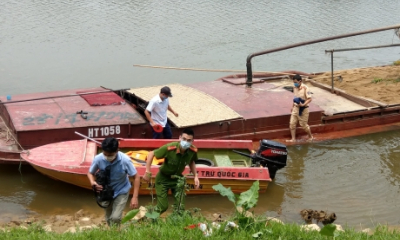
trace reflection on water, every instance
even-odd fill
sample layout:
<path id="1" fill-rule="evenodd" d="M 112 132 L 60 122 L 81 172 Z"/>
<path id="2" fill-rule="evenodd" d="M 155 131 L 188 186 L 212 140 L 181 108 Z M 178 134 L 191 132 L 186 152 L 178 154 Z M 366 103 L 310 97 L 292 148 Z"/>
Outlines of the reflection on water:
<path id="1" fill-rule="evenodd" d="M 400 151 L 399 132 L 395 131 L 394 132 L 390 132 L 386 134 L 376 134 L 376 137 L 373 139 L 377 142 L 375 143 L 380 146 L 379 151 L 382 162 L 382 173 L 386 175 L 388 181 L 392 184 L 397 187 L 397 192 L 400 192 L 399 185 L 400 187 Z"/>
<path id="2" fill-rule="evenodd" d="M 287 189 L 288 189 L 288 194 L 290 198 L 301 198 L 302 189 L 302 181 L 304 177 L 304 162 L 306 159 L 308 154 L 308 150 L 309 146 L 307 144 L 302 146 L 293 146 L 288 149 L 289 153 L 288 158 L 289 156 L 290 161 L 285 169 L 286 170 L 285 174 L 286 178 L 285 180 Z"/>

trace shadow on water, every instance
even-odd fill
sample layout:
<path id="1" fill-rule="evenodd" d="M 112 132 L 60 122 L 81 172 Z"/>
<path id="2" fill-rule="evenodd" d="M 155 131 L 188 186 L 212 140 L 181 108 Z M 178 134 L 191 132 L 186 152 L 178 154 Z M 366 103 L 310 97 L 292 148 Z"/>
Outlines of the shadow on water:
<path id="1" fill-rule="evenodd" d="M 5 206 L 0 208 L 0 221 L 10 219 L 10 216 L 18 216 L 23 219 L 27 214 L 37 213 L 42 214 L 69 214 L 84 208 L 90 211 L 96 209 L 95 201 L 92 192 L 66 183 L 51 179 L 39 173 L 29 165 L 21 165 L 21 174 L 18 169 L 19 165 L 2 165 L 0 171 L 0 180 L 2 184 L 0 191 L 0 206 Z"/>
<path id="2" fill-rule="evenodd" d="M 396 132 L 391 132 L 383 134 L 376 134 L 375 140 L 377 145 L 380 146 L 380 156 L 382 163 L 382 171 L 387 177 L 388 182 L 397 187 L 400 186 L 400 149 L 399 132 L 395 131 Z M 400 189 L 398 187 L 398 192 L 400 192 Z"/>

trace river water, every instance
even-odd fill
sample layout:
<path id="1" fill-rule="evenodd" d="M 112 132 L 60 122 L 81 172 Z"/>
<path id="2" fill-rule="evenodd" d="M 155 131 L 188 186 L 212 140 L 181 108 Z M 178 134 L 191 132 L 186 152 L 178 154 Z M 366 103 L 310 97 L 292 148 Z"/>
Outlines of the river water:
<path id="1" fill-rule="evenodd" d="M 163 1 L 140 1 L 136 0 L 96 1 L 5 0 L 0 2 L 0 95 L 8 95 L 55 90 L 102 86 L 116 89 L 173 83 L 191 83 L 212 80 L 231 73 L 166 70 L 134 67 L 133 64 L 190 68 L 245 70 L 246 55 L 254 52 L 318 38 L 399 24 L 400 0 L 342 0 L 328 1 L 306 0 L 270 1 L 255 0 L 247 2 L 235 0 Z M 399 132 L 382 133 L 306 145 L 289 147 L 288 167 L 279 172 L 265 194 L 260 197 L 256 212 L 276 216 L 290 222 L 300 222 L 299 211 L 304 208 L 332 211 L 337 214 L 339 224 L 354 226 L 374 226 L 379 223 L 399 224 L 400 142 Z M 17 166 L 0 166 L 0 223 L 29 213 L 46 214 L 58 214 L 75 212 L 82 208 L 95 212 L 102 211 L 96 206 L 91 192 L 53 180 L 41 175 L 28 166 L 22 166 L 20 174 Z M 325 49 L 334 49 L 399 43 L 392 30 L 378 33 L 311 45 L 253 58 L 253 71 L 281 71 L 292 69 L 308 72 L 330 71 L 330 56 L 325 54 Z M 400 58 L 400 48 L 384 48 L 371 50 L 335 53 L 335 69 L 342 69 L 390 64 Z M 188 196 L 187 207 L 199 207 L 204 211 L 230 213 L 234 206 L 221 196 Z M 150 202 L 150 197 L 144 196 L 139 199 L 144 206 Z"/>

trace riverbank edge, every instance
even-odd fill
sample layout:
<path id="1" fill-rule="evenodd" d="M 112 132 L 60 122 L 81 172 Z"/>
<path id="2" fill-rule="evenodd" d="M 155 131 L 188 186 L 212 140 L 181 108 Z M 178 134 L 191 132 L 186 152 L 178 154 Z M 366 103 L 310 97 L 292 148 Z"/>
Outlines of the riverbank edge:
<path id="1" fill-rule="evenodd" d="M 134 237 L 141 237 L 163 239 L 183 239 L 203 239 L 205 235 L 214 239 L 263 239 L 267 238 L 278 239 L 327 239 L 321 232 L 323 226 L 320 222 L 302 225 L 295 223 L 284 223 L 277 218 L 267 218 L 259 216 L 254 216 L 254 223 L 245 229 L 240 229 L 232 219 L 212 218 L 205 218 L 199 213 L 192 217 L 172 218 L 170 215 L 156 221 L 153 221 L 142 216 L 135 220 L 122 225 L 118 228 L 110 228 L 106 225 L 104 220 L 98 221 L 104 217 L 90 218 L 94 216 L 85 215 L 84 211 L 80 210 L 74 216 L 66 215 L 60 215 L 54 216 L 49 220 L 29 218 L 23 221 L 18 222 L 14 221 L 0 227 L 0 239 L 89 239 L 120 239 L 122 234 L 124 239 L 130 239 Z M 368 228 L 358 231 L 353 228 L 343 228 L 339 225 L 331 224 L 336 227 L 334 234 L 342 239 L 400 239 L 400 228 L 395 226 L 378 225 L 373 229 Z M 56 228 L 57 222 L 65 223 L 66 229 Z M 229 223 L 234 226 L 228 228 Z"/>

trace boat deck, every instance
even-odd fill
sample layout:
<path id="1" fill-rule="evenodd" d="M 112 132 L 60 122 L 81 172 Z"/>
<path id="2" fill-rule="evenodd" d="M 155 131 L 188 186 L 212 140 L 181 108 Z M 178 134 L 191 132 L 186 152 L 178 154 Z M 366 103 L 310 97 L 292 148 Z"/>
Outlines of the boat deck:
<path id="1" fill-rule="evenodd" d="M 241 84 L 233 84 L 222 81 L 217 81 L 209 82 L 206 84 L 202 83 L 190 84 L 189 86 L 205 92 L 219 100 L 240 114 L 245 120 L 268 118 L 274 117 L 289 116 L 292 105 L 293 97 L 293 93 L 284 89 L 282 85 L 277 85 L 278 81 L 270 82 L 260 82 L 259 79 L 255 79 L 256 83 L 250 88 L 246 88 L 246 86 Z M 310 113 L 310 117 L 315 116 L 319 117 L 323 111 L 320 107 L 312 103 L 309 108 Z"/>
<path id="2" fill-rule="evenodd" d="M 367 110 L 368 108 L 341 96 L 321 88 L 313 85 L 305 81 L 305 83 L 308 87 L 312 97 L 312 103 L 309 105 L 316 105 L 324 110 L 324 115 L 330 116 L 335 114 L 352 112 L 356 111 Z M 273 81 L 269 83 L 276 85 L 276 91 L 281 91 L 285 88 L 292 87 L 293 82 L 290 80 L 285 80 L 281 81 Z"/>
<path id="3" fill-rule="evenodd" d="M 11 102 L 4 97 L 0 97 L 1 102 L 0 107 L 1 121 L 0 119 L 1 134 L 4 135 L 0 140 L 0 163 L 2 159 L 13 159 L 15 161 L 19 161 L 19 152 L 22 150 L 20 146 L 26 149 L 54 142 L 78 139 L 82 138 L 75 134 L 76 131 L 90 137 L 105 137 L 109 136 L 120 137 L 141 137 L 142 131 L 130 129 L 132 125 L 137 126 L 137 129 L 147 126 L 146 121 L 142 115 L 130 104 L 113 92 L 101 87 L 96 88 L 69 90 L 40 93 L 18 95 L 12 96 Z M 10 158 L 9 154 L 13 154 L 13 158 Z"/>
<path id="4" fill-rule="evenodd" d="M 275 119 L 276 125 L 283 121 L 287 126 L 287 119 L 290 115 L 290 111 L 292 106 L 293 93 L 287 89 L 292 88 L 292 81 L 288 79 L 265 81 L 260 78 L 254 79 L 255 84 L 250 88 L 245 88 L 245 78 L 229 79 L 222 78 L 222 81 L 215 81 L 204 83 L 187 84 L 189 86 L 184 86 L 180 84 L 171 84 L 170 86 L 174 95 L 170 100 L 170 104 L 179 113 L 179 117 L 175 117 L 172 113 L 168 113 L 169 120 L 177 127 L 186 127 L 227 120 L 244 119 L 244 120 Z M 313 100 L 309 107 L 310 115 L 310 122 L 315 124 L 320 123 L 323 115 L 330 116 L 335 114 L 352 112 L 356 111 L 367 110 L 368 108 L 339 95 L 330 92 L 313 85 L 306 83 L 312 94 Z M 130 92 L 145 101 L 149 101 L 159 90 L 163 86 L 154 86 L 146 88 L 131 89 Z"/>
<path id="5" fill-rule="evenodd" d="M 4 102 L 4 106 L 12 122 L 13 129 L 18 132 L 23 131 L 42 130 L 85 127 L 90 126 L 125 124 L 136 124 L 145 123 L 144 118 L 134 109 L 121 98 L 117 95 L 113 93 L 122 103 L 118 105 L 113 104 L 101 106 L 97 105 L 90 105 L 81 94 L 97 92 L 103 92 L 108 90 L 101 88 L 93 88 L 91 89 L 85 89 L 71 90 L 43 93 L 27 94 L 12 96 L 12 101 L 7 101 L 6 97 L 0 97 L 0 101 Z M 79 112 L 80 111 L 87 112 L 85 119 Z"/>
<path id="6" fill-rule="evenodd" d="M 251 88 L 246 87 L 246 74 L 237 74 L 218 79 L 214 81 L 188 84 L 183 86 L 179 84 L 169 84 L 174 95 L 170 100 L 171 107 L 180 114 L 178 118 L 169 113 L 168 115 L 172 128 L 174 137 L 178 137 L 182 128 L 190 126 L 195 130 L 197 138 L 231 139 L 249 139 L 253 140 L 266 139 L 282 139 L 291 137 L 288 126 L 290 118 L 293 98 L 293 83 L 287 75 L 255 74 L 253 78 L 253 83 Z M 347 130 L 352 131 L 358 128 L 366 128 L 376 125 L 392 124 L 399 121 L 399 112 L 400 106 L 389 106 L 374 100 L 348 94 L 338 88 L 331 92 L 331 88 L 304 77 L 304 83 L 309 87 L 313 100 L 309 106 L 309 124 L 313 133 L 322 133 L 343 131 Z M 139 102 L 138 106 L 144 109 L 151 97 L 158 93 L 162 85 L 144 89 L 133 89 L 129 91 Z M 300 138 L 306 134 L 299 126 L 296 133 Z M 224 107 L 224 110 L 214 106 L 213 101 Z M 230 111 L 234 113 L 228 117 L 225 113 Z M 291 71 L 306 76 L 310 74 Z"/>

